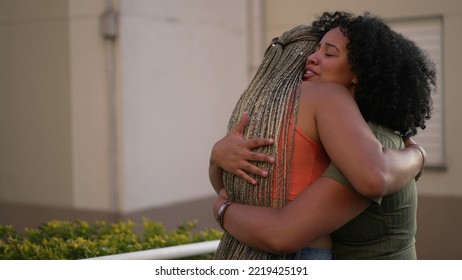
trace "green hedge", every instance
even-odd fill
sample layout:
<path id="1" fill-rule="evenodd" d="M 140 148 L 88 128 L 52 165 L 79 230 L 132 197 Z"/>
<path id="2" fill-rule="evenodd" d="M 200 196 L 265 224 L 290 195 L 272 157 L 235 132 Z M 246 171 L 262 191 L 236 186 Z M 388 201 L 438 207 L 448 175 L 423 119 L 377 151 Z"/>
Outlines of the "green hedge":
<path id="1" fill-rule="evenodd" d="M 0 260 L 11 260 L 34 260 L 81 259 L 151 249 L 192 243 L 219 239 L 223 233 L 214 229 L 207 229 L 195 232 L 196 221 L 185 222 L 175 230 L 167 232 L 162 224 L 144 218 L 143 223 L 143 231 L 140 235 L 134 231 L 135 223 L 131 221 L 115 223 L 100 221 L 93 224 L 78 220 L 74 222 L 62 221 L 51 221 L 35 229 L 26 228 L 24 233 L 20 234 L 11 226 L 0 226 Z M 193 259 L 210 259 L 212 254 L 193 257 Z"/>

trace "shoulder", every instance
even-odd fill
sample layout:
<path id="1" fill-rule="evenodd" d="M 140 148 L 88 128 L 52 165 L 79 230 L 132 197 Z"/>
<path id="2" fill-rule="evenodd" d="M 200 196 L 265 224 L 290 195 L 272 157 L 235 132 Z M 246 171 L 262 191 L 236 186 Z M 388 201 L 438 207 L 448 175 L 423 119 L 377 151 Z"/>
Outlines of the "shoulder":
<path id="1" fill-rule="evenodd" d="M 320 102 L 342 102 L 346 100 L 354 101 L 353 97 L 350 93 L 344 86 L 337 83 L 323 82 L 318 82 L 306 81 L 302 83 L 302 97 L 316 100 Z"/>
<path id="2" fill-rule="evenodd" d="M 307 108 L 313 110 L 314 114 L 318 116 L 326 113 L 330 115 L 334 114 L 353 115 L 354 111 L 359 111 L 358 107 L 351 93 L 342 85 L 336 83 L 318 82 L 302 82 L 302 91 L 300 101 L 300 109 Z"/>
<path id="3" fill-rule="evenodd" d="M 347 89 L 342 85 L 337 83 L 329 82 L 304 81 L 302 84 L 302 90 L 305 91 L 312 93 L 330 93 L 334 94 L 345 93 L 349 93 Z"/>
<path id="4" fill-rule="evenodd" d="M 386 127 L 372 122 L 368 122 L 368 124 L 370 128 L 375 135 L 377 139 L 381 142 L 384 147 L 396 149 L 400 149 L 404 147 L 404 144 L 401 136 L 396 133 L 392 130 Z"/>

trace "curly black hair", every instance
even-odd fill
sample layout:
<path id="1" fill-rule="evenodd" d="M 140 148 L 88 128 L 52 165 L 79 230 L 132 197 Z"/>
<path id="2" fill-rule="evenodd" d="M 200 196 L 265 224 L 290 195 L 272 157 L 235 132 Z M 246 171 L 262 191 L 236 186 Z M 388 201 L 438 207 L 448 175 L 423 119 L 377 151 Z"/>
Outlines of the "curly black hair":
<path id="1" fill-rule="evenodd" d="M 436 74 L 434 65 L 430 60 L 425 52 L 412 41 L 394 31 L 381 19 L 368 13 L 358 16 L 345 12 L 335 12 L 331 13 L 325 12 L 317 20 L 312 23 L 312 27 L 320 38 L 332 28 L 340 27 L 342 31 L 349 40 L 347 47 L 349 52 L 348 57 L 352 70 L 358 78 L 358 83 L 355 88 L 354 96 L 361 112 L 366 121 L 371 121 L 383 125 L 392 129 L 403 136 L 414 136 L 417 132 L 417 128 L 425 129 L 425 122 L 431 118 L 432 102 L 432 94 L 436 86 Z"/>

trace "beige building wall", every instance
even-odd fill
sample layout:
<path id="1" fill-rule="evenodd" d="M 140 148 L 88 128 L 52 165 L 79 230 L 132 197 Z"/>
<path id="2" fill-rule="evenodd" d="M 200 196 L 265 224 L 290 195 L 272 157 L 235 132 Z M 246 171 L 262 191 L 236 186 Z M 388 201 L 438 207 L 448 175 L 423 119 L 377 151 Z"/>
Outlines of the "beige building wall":
<path id="1" fill-rule="evenodd" d="M 113 161 L 119 155 L 113 145 L 114 140 L 112 135 L 114 128 L 111 124 L 111 119 L 117 119 L 116 104 L 112 101 L 116 93 L 109 90 L 116 87 L 110 83 L 116 78 L 108 69 L 112 63 L 116 64 L 115 43 L 110 40 L 106 40 L 100 31 L 100 17 L 107 7 L 107 1 L 77 0 L 69 0 L 68 5 L 70 56 L 70 83 L 72 131 L 72 182 L 73 208 L 80 209 L 103 211 L 117 211 L 116 186 L 117 181 L 112 176 Z"/>
<path id="2" fill-rule="evenodd" d="M 110 116 L 113 112 L 109 110 L 108 73 L 107 68 L 110 45 L 100 33 L 99 19 L 108 2 L 103 0 L 39 0 L 20 0 L 16 1 L 0 0 L 0 7 L 0 132 L 0 204 L 2 220 L 20 225 L 43 222 L 66 213 L 65 217 L 75 217 L 71 214 L 82 210 L 86 214 L 115 212 L 113 184 L 110 177 L 112 156 Z"/>
<path id="3" fill-rule="evenodd" d="M 121 95 L 123 131 L 122 138 L 123 146 L 121 210 L 125 213 L 134 213 L 157 206 L 164 206 L 209 196 L 213 193 L 208 180 L 208 164 L 211 145 L 224 134 L 229 116 L 247 81 L 247 26 L 246 1 L 214 1 L 196 0 L 156 1 L 138 0 L 121 2 L 120 43 L 121 73 Z"/>
<path id="4" fill-rule="evenodd" d="M 459 68 L 462 63 L 462 56 L 460 52 L 462 48 L 462 38 L 460 31 L 462 27 L 462 2 L 455 0 L 427 1 L 413 0 L 406 0 L 372 1 L 368 0 L 330 1 L 292 0 L 285 1 L 265 0 L 265 40 L 268 42 L 286 30 L 299 24 L 308 24 L 318 15 L 325 11 L 344 10 L 359 14 L 365 11 L 369 11 L 382 17 L 386 20 L 415 19 L 430 17 L 441 17 L 443 22 L 443 58 L 442 81 L 444 134 L 445 166 L 441 168 L 427 168 L 418 185 L 419 200 L 418 215 L 417 249 L 419 258 L 428 259 L 462 259 L 462 242 L 459 238 L 462 234 L 462 190 L 459 176 L 462 171 L 462 150 L 459 145 L 462 141 L 462 131 L 460 126 L 462 97 L 460 90 Z"/>
<path id="5" fill-rule="evenodd" d="M 72 173 L 71 98 L 69 89 L 71 83 L 70 62 L 69 22 L 67 18 L 68 6 L 66 1 L 13 1 L 1 0 L 0 5 L 0 146 L 0 201 L 9 202 L 33 203 L 39 205 L 67 206 L 72 204 Z"/>
<path id="6" fill-rule="evenodd" d="M 166 226 L 173 227 L 184 221 L 198 218 L 201 226 L 215 225 L 210 214 L 210 198 L 214 195 L 208 181 L 208 163 L 211 145 L 225 133 L 227 120 L 236 101 L 248 82 L 250 47 L 248 43 L 248 5 L 247 1 L 132 0 L 20 0 L 16 1 L 0 0 L 0 132 L 0 223 L 16 225 L 20 230 L 23 226 L 34 226 L 52 219 L 108 219 L 148 217 L 165 221 Z M 117 37 L 107 39 L 101 32 L 101 15 L 111 6 L 118 12 Z"/>

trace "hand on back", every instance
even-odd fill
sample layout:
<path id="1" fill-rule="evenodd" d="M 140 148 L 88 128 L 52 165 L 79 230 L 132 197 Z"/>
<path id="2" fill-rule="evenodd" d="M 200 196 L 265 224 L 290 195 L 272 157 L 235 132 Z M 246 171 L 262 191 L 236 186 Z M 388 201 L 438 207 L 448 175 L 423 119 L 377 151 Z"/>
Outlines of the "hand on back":
<path id="1" fill-rule="evenodd" d="M 252 184 L 256 184 L 258 182 L 250 174 L 266 177 L 268 172 L 254 165 L 249 161 L 259 161 L 263 162 L 274 163 L 275 159 L 271 156 L 255 152 L 253 150 L 259 147 L 271 145 L 274 143 L 274 139 L 267 138 L 249 139 L 245 139 L 243 136 L 244 130 L 249 119 L 248 115 L 245 111 L 242 115 L 241 121 L 223 138 L 214 144 L 211 156 L 211 161 L 219 166 L 224 170 L 240 177 Z"/>

